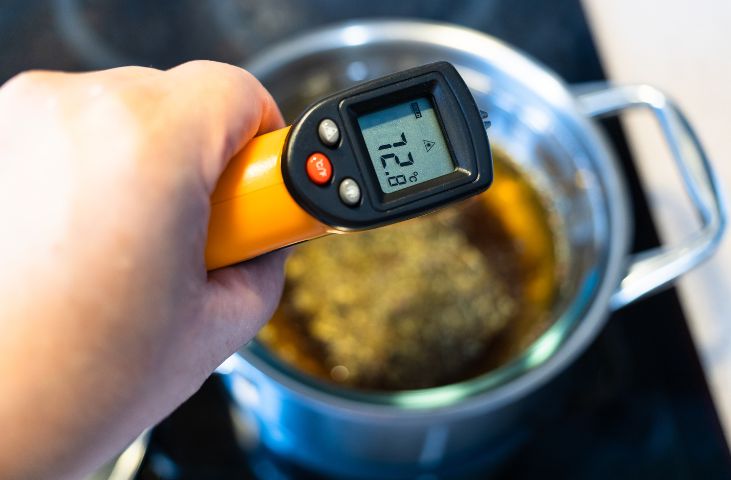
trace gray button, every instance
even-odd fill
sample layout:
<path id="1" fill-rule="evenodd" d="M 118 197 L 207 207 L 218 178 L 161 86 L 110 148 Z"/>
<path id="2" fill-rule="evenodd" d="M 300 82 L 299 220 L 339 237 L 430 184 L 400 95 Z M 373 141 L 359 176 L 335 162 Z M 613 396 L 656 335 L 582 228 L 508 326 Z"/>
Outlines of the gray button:
<path id="1" fill-rule="evenodd" d="M 353 206 L 357 205 L 360 201 L 361 197 L 361 190 L 359 186 L 356 181 L 350 178 L 347 178 L 340 182 L 339 189 L 339 194 L 342 201 L 349 206 Z"/>
<path id="2" fill-rule="evenodd" d="M 337 125 L 333 120 L 329 119 L 325 119 L 320 122 L 318 129 L 318 133 L 321 140 L 325 145 L 330 146 L 334 146 L 338 143 L 340 136 L 339 129 Z"/>

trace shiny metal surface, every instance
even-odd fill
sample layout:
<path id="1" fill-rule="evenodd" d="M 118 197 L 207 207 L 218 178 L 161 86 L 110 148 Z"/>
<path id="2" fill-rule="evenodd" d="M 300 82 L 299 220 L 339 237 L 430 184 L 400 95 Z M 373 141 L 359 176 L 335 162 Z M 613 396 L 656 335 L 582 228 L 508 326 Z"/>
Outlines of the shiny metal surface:
<path id="1" fill-rule="evenodd" d="M 620 308 L 671 283 L 675 279 L 702 263 L 715 251 L 724 233 L 727 221 L 727 214 L 718 182 L 701 144 L 682 112 L 660 91 L 648 85 L 614 87 L 598 84 L 581 87 L 578 91 L 583 91 L 579 98 L 582 109 L 586 115 L 599 118 L 619 114 L 627 110 L 640 107 L 650 109 L 659 123 L 690 198 L 701 222 L 701 230 L 691 233 L 680 245 L 662 246 L 633 256 L 627 272 L 611 300 L 611 308 Z"/>
<path id="2" fill-rule="evenodd" d="M 221 366 L 241 417 L 269 448 L 300 463 L 336 475 L 375 478 L 400 477 L 451 465 L 474 452 L 501 448 L 512 434 L 516 420 L 533 417 L 544 407 L 532 393 L 559 372 L 585 348 L 601 328 L 626 271 L 630 213 L 625 186 L 611 151 L 584 111 L 588 102 L 579 103 L 562 81 L 545 68 L 489 36 L 459 27 L 421 22 L 389 21 L 362 21 L 319 30 L 273 47 L 246 65 L 272 93 L 290 122 L 311 101 L 360 81 L 436 60 L 448 60 L 460 71 L 480 107 L 491 114 L 490 141 L 504 149 L 547 195 L 567 243 L 567 258 L 561 292 L 553 310 L 554 323 L 522 356 L 498 369 L 471 380 L 442 387 L 389 394 L 359 393 L 325 385 L 284 367 L 255 341 Z"/>

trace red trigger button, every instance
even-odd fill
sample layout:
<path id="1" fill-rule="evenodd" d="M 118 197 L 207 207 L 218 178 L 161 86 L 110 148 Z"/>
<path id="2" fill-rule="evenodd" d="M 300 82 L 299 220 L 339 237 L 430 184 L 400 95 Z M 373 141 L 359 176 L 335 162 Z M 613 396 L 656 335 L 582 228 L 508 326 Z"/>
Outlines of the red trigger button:
<path id="1" fill-rule="evenodd" d="M 323 185 L 328 183 L 332 177 L 332 166 L 330 161 L 327 156 L 318 152 L 310 155 L 306 162 L 306 171 L 309 178 L 312 182 L 318 185 Z"/>

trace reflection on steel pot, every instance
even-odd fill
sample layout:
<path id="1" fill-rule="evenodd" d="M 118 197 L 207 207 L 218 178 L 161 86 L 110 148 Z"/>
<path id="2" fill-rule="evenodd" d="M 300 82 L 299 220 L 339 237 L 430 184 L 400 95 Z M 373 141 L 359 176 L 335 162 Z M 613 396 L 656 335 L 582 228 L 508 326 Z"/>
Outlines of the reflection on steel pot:
<path id="1" fill-rule="evenodd" d="M 247 421 L 267 447 L 304 465 L 340 476 L 383 478 L 405 476 L 427 471 L 452 471 L 477 453 L 506 446 L 518 419 L 525 420 L 547 406 L 537 404 L 536 390 L 568 365 L 597 334 L 609 312 L 661 288 L 708 257 L 717 246 L 726 222 L 713 175 L 700 145 L 680 112 L 653 87 L 624 87 L 588 86 L 576 96 L 551 72 L 503 44 L 483 34 L 458 27 L 419 22 L 373 21 L 340 25 L 311 33 L 270 48 L 247 66 L 273 94 L 289 120 L 312 100 L 363 80 L 432 61 L 445 60 L 455 65 L 492 121 L 491 137 L 540 191 L 567 247 L 558 289 L 547 312 L 552 319 L 540 335 L 507 362 L 487 372 L 441 386 L 411 390 L 375 391 L 349 389 L 308 376 L 275 357 L 261 342 L 253 342 L 222 366 L 241 421 Z M 631 210 L 616 160 L 590 118 L 614 114 L 635 106 L 647 106 L 657 117 L 703 224 L 682 245 L 661 247 L 633 257 L 627 256 Z"/>

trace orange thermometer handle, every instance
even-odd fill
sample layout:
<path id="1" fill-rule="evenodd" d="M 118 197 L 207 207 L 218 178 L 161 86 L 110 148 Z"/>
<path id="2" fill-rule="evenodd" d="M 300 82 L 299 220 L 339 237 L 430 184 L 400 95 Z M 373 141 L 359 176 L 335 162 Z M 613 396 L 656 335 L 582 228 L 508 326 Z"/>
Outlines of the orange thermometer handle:
<path id="1" fill-rule="evenodd" d="M 254 138 L 232 158 L 222 175 L 211 198 L 211 212 L 205 258 L 207 269 L 211 270 L 234 264 L 289 245 L 328 234 L 328 227 L 303 210 L 291 196 L 283 180 L 281 158 L 290 126 Z"/>

